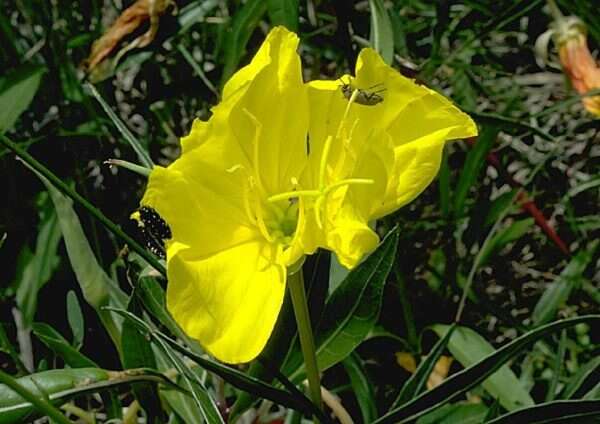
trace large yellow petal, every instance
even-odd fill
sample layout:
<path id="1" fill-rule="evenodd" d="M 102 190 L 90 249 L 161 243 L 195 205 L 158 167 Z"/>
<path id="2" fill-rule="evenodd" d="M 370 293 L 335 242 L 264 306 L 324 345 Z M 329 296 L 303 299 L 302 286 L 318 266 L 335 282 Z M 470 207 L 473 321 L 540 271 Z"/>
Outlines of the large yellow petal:
<path id="1" fill-rule="evenodd" d="M 252 241 L 229 249 L 202 260 L 195 259 L 195 255 L 183 246 L 175 244 L 168 249 L 168 270 L 167 307 L 175 319 L 186 333 L 199 341 L 204 348 L 219 360 L 229 363 L 239 363 L 251 361 L 261 352 L 272 331 L 282 304 L 285 290 L 286 268 L 271 261 L 275 253 L 270 246 L 258 241 Z"/>
<path id="2" fill-rule="evenodd" d="M 249 168 L 258 170 L 258 178 L 266 193 L 272 194 L 293 189 L 292 181 L 297 181 L 306 161 L 306 136 L 308 125 L 308 102 L 302 78 L 300 58 L 297 53 L 298 36 L 282 27 L 277 27 L 271 30 L 249 65 L 236 72 L 224 87 L 222 102 L 212 109 L 213 114 L 209 122 L 195 121 L 192 134 L 182 139 L 183 152 L 189 151 L 216 137 L 223 138 L 234 144 L 225 146 L 222 159 L 230 165 L 235 162 Z"/>
<path id="3" fill-rule="evenodd" d="M 257 237 L 258 231 L 245 212 L 243 199 L 245 179 L 238 173 L 229 173 L 202 159 L 200 149 L 196 149 L 179 159 L 167 168 L 156 166 L 150 175 L 146 191 L 141 204 L 155 209 L 169 225 L 173 236 L 172 240 L 192 247 L 196 258 L 207 256 Z"/>
<path id="4" fill-rule="evenodd" d="M 259 171 L 262 185 L 268 194 L 272 194 L 293 189 L 294 183 L 299 177 L 306 163 L 306 136 L 308 128 L 308 100 L 302 78 L 300 58 L 297 53 L 298 37 L 281 26 L 271 31 L 259 53 L 268 50 L 269 64 L 264 64 L 263 54 L 256 57 L 249 66 L 253 69 L 258 68 L 256 61 L 262 66 L 254 75 L 250 83 L 243 85 L 234 78 L 233 85 L 245 93 L 232 108 L 229 117 L 228 125 L 251 161 L 253 167 Z"/>

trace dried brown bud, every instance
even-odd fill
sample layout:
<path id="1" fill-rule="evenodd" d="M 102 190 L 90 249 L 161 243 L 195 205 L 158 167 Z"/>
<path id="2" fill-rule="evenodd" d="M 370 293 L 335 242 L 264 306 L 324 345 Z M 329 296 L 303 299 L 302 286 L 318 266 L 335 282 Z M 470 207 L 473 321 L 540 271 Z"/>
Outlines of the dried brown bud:
<path id="1" fill-rule="evenodd" d="M 130 50 L 147 46 L 155 37 L 158 27 L 159 19 L 170 7 L 175 5 L 174 0 L 138 0 L 124 11 L 104 34 L 104 35 L 93 43 L 90 55 L 84 62 L 84 66 L 92 81 L 102 79 L 111 73 L 121 57 Z M 146 32 L 120 48 L 114 57 L 110 57 L 125 37 L 140 28 L 148 20 L 150 25 Z"/>

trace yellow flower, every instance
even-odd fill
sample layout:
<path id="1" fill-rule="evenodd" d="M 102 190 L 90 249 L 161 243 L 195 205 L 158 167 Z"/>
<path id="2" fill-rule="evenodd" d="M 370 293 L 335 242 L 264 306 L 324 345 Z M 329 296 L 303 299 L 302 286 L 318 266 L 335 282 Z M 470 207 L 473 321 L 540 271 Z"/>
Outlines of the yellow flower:
<path id="1" fill-rule="evenodd" d="M 403 77 L 385 64 L 373 50 L 365 49 L 359 56 L 356 79 L 345 76 L 346 85 L 331 81 L 302 82 L 300 60 L 297 54 L 298 37 L 283 28 L 275 28 L 269 34 L 250 64 L 236 73 L 224 87 L 223 98 L 208 122 L 196 121 L 189 136 L 182 139 L 182 156 L 167 168 L 155 167 L 150 175 L 147 190 L 140 204 L 156 209 L 171 227 L 172 238 L 166 242 L 168 283 L 167 306 L 175 319 L 189 335 L 199 340 L 206 350 L 224 362 L 236 363 L 249 361 L 259 354 L 271 333 L 282 303 L 288 269 L 300 266 L 303 256 L 321 247 L 334 251 L 345 266 L 353 267 L 378 244 L 377 235 L 367 226 L 368 222 L 392 212 L 416 197 L 433 179 L 439 167 L 441 151 L 445 140 L 476 135 L 474 123 L 442 96 Z"/>

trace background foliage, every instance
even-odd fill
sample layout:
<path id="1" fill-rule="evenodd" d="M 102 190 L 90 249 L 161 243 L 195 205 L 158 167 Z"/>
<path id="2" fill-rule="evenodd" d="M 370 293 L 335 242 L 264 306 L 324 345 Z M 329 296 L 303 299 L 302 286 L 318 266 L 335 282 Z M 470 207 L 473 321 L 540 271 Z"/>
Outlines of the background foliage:
<path id="1" fill-rule="evenodd" d="M 533 45 L 551 22 L 542 1 L 320 1 L 314 0 L 178 1 L 176 13 L 161 14 L 157 37 L 148 46 L 127 52 L 114 71 L 95 84 L 96 96 L 84 82 L 83 64 L 93 44 L 129 3 L 116 0 L 5 1 L 0 11 L 0 174 L 3 189 L 0 216 L 0 365 L 0 423 L 26 421 L 48 414 L 58 423 L 65 415 L 81 422 L 136 422 L 142 415 L 152 422 L 221 422 L 226 419 L 298 422 L 316 411 L 296 387 L 304 377 L 291 311 L 287 303 L 272 341 L 260 359 L 246 367 L 230 369 L 212 361 L 181 332 L 164 308 L 164 280 L 148 270 L 149 253 L 145 255 L 97 216 L 99 211 L 136 240 L 140 237 L 129 217 L 144 190 L 144 178 L 125 169 L 103 164 L 109 158 L 136 162 L 145 155 L 165 166 L 178 156 L 178 138 L 187 133 L 194 117 L 207 118 L 224 81 L 250 58 L 272 25 L 282 24 L 299 33 L 306 79 L 335 78 L 352 70 L 359 48 L 372 44 L 398 71 L 442 92 L 475 118 L 481 130 L 478 139 L 449 144 L 438 180 L 420 198 L 377 226 L 386 241 L 360 268 L 348 275 L 322 252 L 305 266 L 324 386 L 337 396 L 356 422 L 474 423 L 483 422 L 547 422 L 548 417 L 593 417 L 600 408 L 600 339 L 593 330 L 599 305 L 600 164 L 599 125 L 584 109 L 559 69 L 539 67 Z M 600 18 L 591 1 L 558 1 L 563 13 L 577 15 L 587 24 L 591 50 L 600 44 Z M 26 155 L 19 162 L 7 147 L 12 141 L 52 171 L 44 176 Z M 64 189 L 79 193 L 94 206 L 83 204 Z M 128 38 L 128 42 L 147 31 L 147 23 Z M 25 388 L 19 397 L 12 375 Z"/>

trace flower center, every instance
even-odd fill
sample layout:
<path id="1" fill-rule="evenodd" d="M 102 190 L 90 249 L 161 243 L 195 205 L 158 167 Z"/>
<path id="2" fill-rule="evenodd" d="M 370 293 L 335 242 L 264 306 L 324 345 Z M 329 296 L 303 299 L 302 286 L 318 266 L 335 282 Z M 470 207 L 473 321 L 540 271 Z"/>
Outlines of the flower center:
<path id="1" fill-rule="evenodd" d="M 298 202 L 293 199 L 288 201 L 282 201 L 275 203 L 268 203 L 265 208 L 264 224 L 267 232 L 274 242 L 287 246 L 291 244 L 297 228 L 299 212 Z"/>
<path id="2" fill-rule="evenodd" d="M 327 169 L 330 150 L 333 142 L 341 139 L 343 131 L 348 120 L 350 108 L 356 100 L 360 90 L 355 89 L 350 96 L 345 111 L 335 135 L 328 136 L 324 144 L 319 167 L 319 171 L 318 188 L 314 190 L 298 190 L 277 194 L 268 198 L 268 201 L 273 204 L 286 200 L 296 200 L 300 201 L 306 198 L 310 198 L 314 199 L 314 209 L 315 219 L 319 228 L 323 228 L 323 223 L 322 216 L 327 214 L 325 212 L 329 195 L 339 188 L 346 187 L 351 185 L 374 184 L 373 179 L 355 178 L 342 179 L 332 182 L 327 182 Z M 346 143 L 350 142 L 352 132 L 351 130 Z"/>

